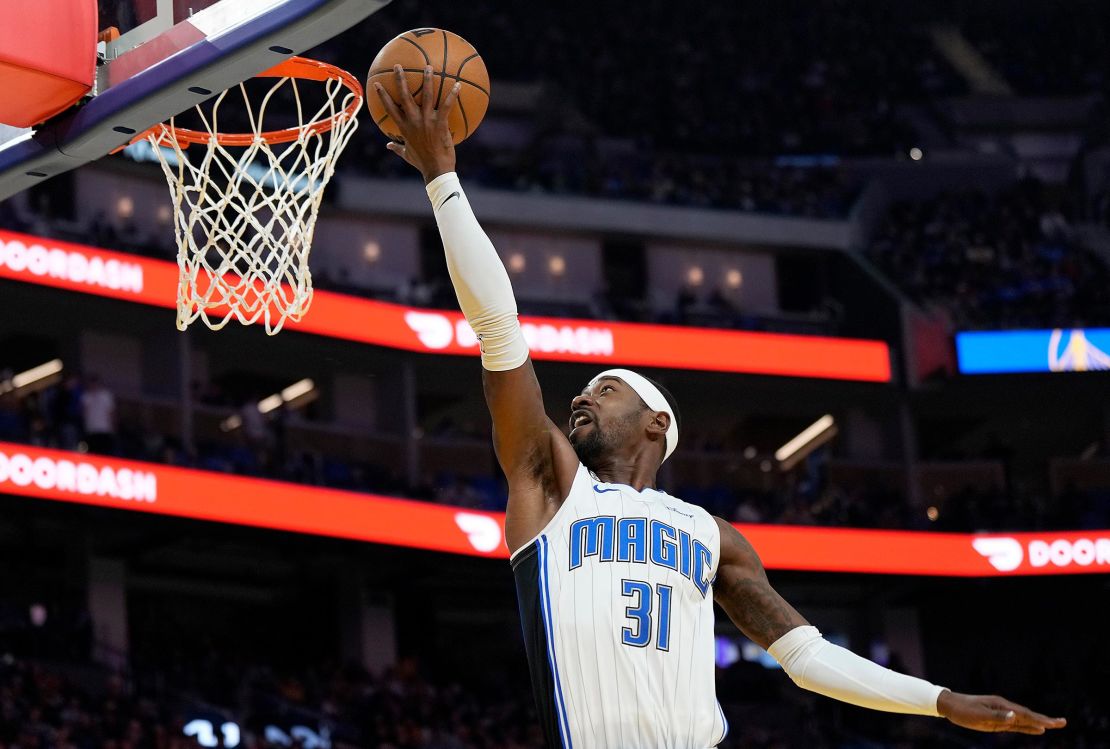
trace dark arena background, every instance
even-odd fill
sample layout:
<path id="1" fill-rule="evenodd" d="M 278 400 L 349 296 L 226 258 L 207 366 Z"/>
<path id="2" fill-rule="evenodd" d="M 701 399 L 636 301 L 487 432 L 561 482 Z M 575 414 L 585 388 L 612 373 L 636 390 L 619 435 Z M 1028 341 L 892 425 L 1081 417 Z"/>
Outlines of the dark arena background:
<path id="1" fill-rule="evenodd" d="M 972 733 L 940 719 L 869 712 L 801 690 L 718 610 L 716 636 L 717 694 L 732 729 L 720 747 L 761 749 L 1110 748 L 1110 111 L 1110 4 L 1096 0 L 801 0 L 671 3 L 397 0 L 306 54 L 364 76 L 376 51 L 400 32 L 428 25 L 453 30 L 474 45 L 490 70 L 490 112 L 458 152 L 458 175 L 511 277 L 549 415 L 563 425 L 572 399 L 598 370 L 630 365 L 665 384 L 682 406 L 682 446 L 660 471 L 660 487 L 736 524 L 764 559 L 773 586 L 830 640 L 889 667 L 968 694 L 999 694 L 1069 723 L 1043 736 Z M 474 334 L 461 318 L 423 185 L 364 113 L 324 195 L 310 260 L 316 296 L 304 322 L 269 338 L 259 326 L 175 330 L 175 213 L 151 144 L 144 142 L 17 191 L 0 204 L 0 748 L 529 749 L 542 746 L 503 529 L 507 485 L 494 457 Z M 101 2 L 100 27 L 138 20 L 122 14 L 127 2 Z"/>

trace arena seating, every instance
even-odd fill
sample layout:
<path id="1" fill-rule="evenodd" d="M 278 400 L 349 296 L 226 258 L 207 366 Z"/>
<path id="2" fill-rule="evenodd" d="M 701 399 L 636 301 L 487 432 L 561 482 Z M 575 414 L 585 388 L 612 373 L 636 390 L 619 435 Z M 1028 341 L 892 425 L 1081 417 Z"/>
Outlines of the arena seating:
<path id="1" fill-rule="evenodd" d="M 326 665 L 279 668 L 247 664 L 231 652 L 208 652 L 184 670 L 161 668 L 115 673 L 73 657 L 63 660 L 7 654 L 0 663 L 0 746 L 42 749 L 189 749 L 228 736 L 219 730 L 230 721 L 241 749 L 276 749 L 291 746 L 343 749 L 537 749 L 542 746 L 530 692 L 507 687 L 465 687 L 455 680 L 434 681 L 424 676 L 415 661 L 404 659 L 380 675 L 359 668 Z M 816 702 L 781 675 L 741 659 L 718 673 L 718 695 L 731 727 L 721 749 L 866 746 L 875 749 L 923 749 L 936 746 L 941 735 L 970 749 L 989 746 L 939 722 L 922 731 L 924 718 L 869 713 L 821 698 Z M 1040 745 L 1054 749 L 1070 746 L 1104 746 L 1110 735 L 1099 711 L 1096 686 L 1059 681 L 1051 666 L 1030 649 L 1022 661 L 1045 674 L 1057 701 L 1067 700 L 1069 724 L 1063 739 L 1045 737 Z M 273 722 L 310 724 L 314 736 L 293 739 Z M 200 746 L 235 746 L 230 742 Z"/>
<path id="2" fill-rule="evenodd" d="M 951 316 L 956 329 L 1075 327 L 1110 324 L 1110 271 L 1102 260 L 1077 242 L 1066 215 L 1067 207 L 1042 184 L 1030 178 L 993 197 L 978 191 L 951 192 L 923 202 L 894 205 L 868 248 L 868 255 L 914 298 L 939 305 Z"/>
<path id="3" fill-rule="evenodd" d="M 491 113 L 499 122 L 497 137 L 484 140 L 481 133 L 459 151 L 460 168 L 485 184 L 514 189 L 583 194 L 813 217 L 844 217 L 859 186 L 835 170 L 778 168 L 769 160 L 782 154 L 903 155 L 915 144 L 915 130 L 899 107 L 965 91 L 965 85 L 934 50 L 929 40 L 904 12 L 876 2 L 850 3 L 828 0 L 829 13 L 794 2 L 769 5 L 749 2 L 719 4 L 694 15 L 671 3 L 656 0 L 638 5 L 636 24 L 617 14 L 599 14 L 585 1 L 548 8 L 502 5 L 465 9 L 449 2 L 397 2 L 365 23 L 360 33 L 343 36 L 316 53 L 359 70 L 365 49 L 351 40 L 369 37 L 384 40 L 398 29 L 431 25 L 452 27 L 483 51 L 494 80 L 535 87 L 538 101 L 524 112 Z M 359 153 L 343 167 L 381 176 L 409 176 L 409 168 L 383 149 L 383 138 L 372 128 L 363 128 L 352 145 Z"/>

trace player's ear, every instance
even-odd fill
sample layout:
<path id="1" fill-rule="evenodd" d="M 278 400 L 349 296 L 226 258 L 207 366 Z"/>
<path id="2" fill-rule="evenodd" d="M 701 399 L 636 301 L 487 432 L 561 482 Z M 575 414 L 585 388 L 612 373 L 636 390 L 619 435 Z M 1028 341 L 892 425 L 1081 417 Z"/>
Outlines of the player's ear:
<path id="1" fill-rule="evenodd" d="M 662 411 L 654 412 L 648 424 L 648 430 L 652 433 L 656 433 L 665 436 L 670 426 L 670 415 Z"/>

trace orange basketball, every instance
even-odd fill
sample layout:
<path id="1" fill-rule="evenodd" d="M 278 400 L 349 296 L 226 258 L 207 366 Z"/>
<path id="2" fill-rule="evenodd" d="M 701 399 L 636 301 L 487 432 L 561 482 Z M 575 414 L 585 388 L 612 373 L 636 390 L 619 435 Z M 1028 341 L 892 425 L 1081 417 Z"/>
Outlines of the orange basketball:
<path id="1" fill-rule="evenodd" d="M 367 103 L 374 121 L 387 136 L 395 140 L 401 139 L 399 130 L 388 114 L 372 84 L 380 83 L 396 102 L 401 100 L 393 66 L 399 64 L 403 67 L 408 87 L 418 104 L 423 101 L 423 73 L 426 66 L 431 65 L 433 69 L 433 92 L 437 108 L 456 81 L 462 82 L 457 102 L 450 116 L 449 125 L 454 143 L 458 144 L 474 132 L 486 113 L 489 101 L 489 78 L 485 64 L 472 45 L 452 32 L 433 28 L 420 28 L 403 33 L 386 44 L 373 60 L 367 78 Z"/>

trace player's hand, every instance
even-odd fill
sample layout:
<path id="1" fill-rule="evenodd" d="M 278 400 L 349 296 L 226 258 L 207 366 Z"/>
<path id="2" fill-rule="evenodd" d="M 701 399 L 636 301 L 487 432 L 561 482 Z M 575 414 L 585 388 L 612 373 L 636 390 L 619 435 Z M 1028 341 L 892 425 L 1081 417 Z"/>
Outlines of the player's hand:
<path id="1" fill-rule="evenodd" d="M 1066 718 L 1051 718 L 995 695 L 990 696 L 961 694 L 945 690 L 938 699 L 937 705 L 939 713 L 951 722 L 965 728 L 987 732 L 1014 732 L 1039 735 L 1044 734 L 1047 729 L 1057 729 L 1066 726 Z"/>
<path id="2" fill-rule="evenodd" d="M 425 66 L 422 102 L 418 105 L 408 88 L 406 78 L 401 65 L 395 65 L 394 69 L 401 100 L 396 103 L 380 83 L 374 82 L 373 86 L 388 113 L 401 132 L 402 142 L 390 142 L 386 147 L 400 156 L 423 174 L 426 184 L 442 174 L 455 170 L 455 151 L 448 123 L 450 114 L 456 102 L 460 86 L 458 80 L 444 97 L 439 107 L 434 107 L 435 96 L 430 95 L 434 87 L 432 66 Z"/>

